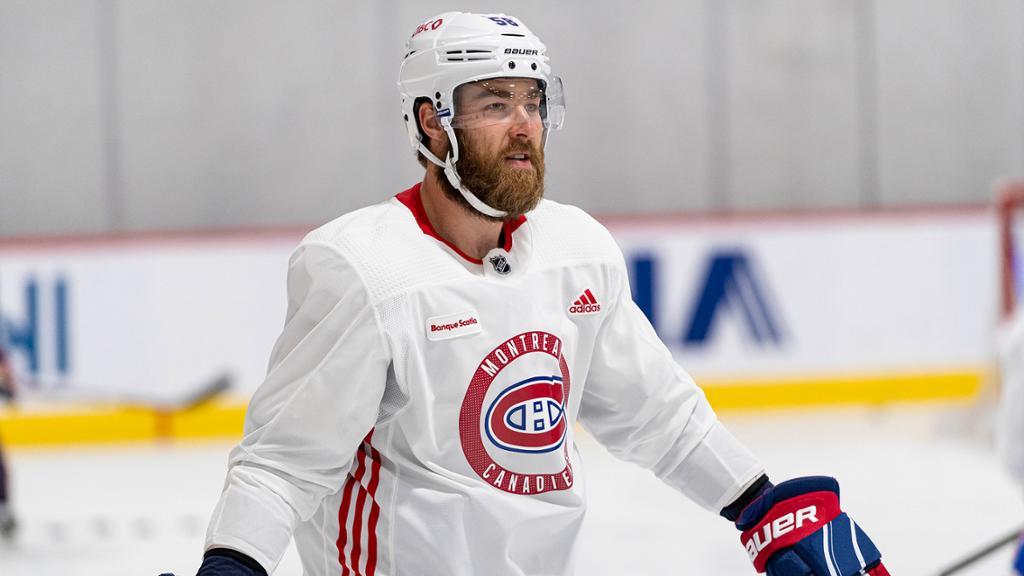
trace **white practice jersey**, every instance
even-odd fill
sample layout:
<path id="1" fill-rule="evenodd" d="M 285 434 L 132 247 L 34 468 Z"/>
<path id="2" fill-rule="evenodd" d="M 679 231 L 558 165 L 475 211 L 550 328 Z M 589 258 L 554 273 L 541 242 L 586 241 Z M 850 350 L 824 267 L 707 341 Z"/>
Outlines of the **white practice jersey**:
<path id="1" fill-rule="evenodd" d="M 350 213 L 307 235 L 290 260 L 287 322 L 272 354 L 268 375 L 249 405 L 243 441 L 233 450 L 224 490 L 209 526 L 206 546 L 240 550 L 272 571 L 293 535 L 306 575 L 450 576 L 571 575 L 586 504 L 580 457 L 575 445 L 576 424 L 580 423 L 615 455 L 642 466 L 716 514 L 764 471 L 760 463 L 720 425 L 700 389 L 675 361 L 631 298 L 624 259 L 607 230 L 579 209 L 544 200 L 524 220 L 504 226 L 504 246 L 491 250 L 482 261 L 465 256 L 434 232 L 424 214 L 418 185 L 387 202 Z"/>

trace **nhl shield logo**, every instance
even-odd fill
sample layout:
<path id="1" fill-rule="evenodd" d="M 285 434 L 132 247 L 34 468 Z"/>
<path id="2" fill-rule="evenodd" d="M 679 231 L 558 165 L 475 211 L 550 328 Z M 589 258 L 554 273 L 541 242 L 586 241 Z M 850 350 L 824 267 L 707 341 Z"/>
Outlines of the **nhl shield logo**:
<path id="1" fill-rule="evenodd" d="M 497 255 L 490 258 L 489 261 L 493 267 L 496 272 L 503 275 L 507 275 L 511 270 L 511 268 L 507 260 L 504 255 Z"/>
<path id="2" fill-rule="evenodd" d="M 489 352 L 474 372 L 461 406 L 459 428 L 462 447 L 468 463 L 480 479 L 505 492 L 523 495 L 533 495 L 572 488 L 574 478 L 569 452 L 570 445 L 568 411 L 571 385 L 568 364 L 562 354 L 560 337 L 541 331 L 529 331 L 509 338 Z"/>

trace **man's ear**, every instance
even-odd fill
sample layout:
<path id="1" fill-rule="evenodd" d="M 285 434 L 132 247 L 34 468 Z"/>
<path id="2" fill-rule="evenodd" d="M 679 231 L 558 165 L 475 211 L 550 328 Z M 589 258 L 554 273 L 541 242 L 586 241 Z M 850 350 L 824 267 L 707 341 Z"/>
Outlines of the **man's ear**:
<path id="1" fill-rule="evenodd" d="M 437 117 L 436 111 L 430 102 L 423 102 L 418 107 L 417 112 L 420 126 L 424 133 L 433 141 L 443 141 L 448 138 Z"/>

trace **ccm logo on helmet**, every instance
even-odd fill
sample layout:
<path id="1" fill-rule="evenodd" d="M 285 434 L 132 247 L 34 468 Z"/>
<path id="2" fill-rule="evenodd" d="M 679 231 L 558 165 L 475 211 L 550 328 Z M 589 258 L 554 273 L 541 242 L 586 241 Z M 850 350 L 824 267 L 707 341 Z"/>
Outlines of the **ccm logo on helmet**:
<path id="1" fill-rule="evenodd" d="M 796 529 L 800 528 L 806 523 L 817 523 L 817 507 L 812 505 L 776 518 L 771 523 L 766 524 L 744 543 L 746 549 L 751 560 L 774 540 Z"/>
<path id="2" fill-rule="evenodd" d="M 412 36 L 415 36 L 422 32 L 429 30 L 437 30 L 443 23 L 443 19 L 438 19 L 429 21 L 417 27 Z"/>
<path id="3" fill-rule="evenodd" d="M 504 54 L 535 56 L 538 55 L 539 51 L 535 49 L 508 48 L 507 48 L 504 50 Z"/>

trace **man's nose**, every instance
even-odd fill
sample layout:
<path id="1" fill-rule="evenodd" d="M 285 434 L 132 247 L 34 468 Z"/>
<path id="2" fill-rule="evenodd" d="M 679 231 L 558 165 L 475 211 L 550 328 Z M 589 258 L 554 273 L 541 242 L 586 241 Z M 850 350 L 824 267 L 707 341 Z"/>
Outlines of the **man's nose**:
<path id="1" fill-rule="evenodd" d="M 536 135 L 539 131 L 541 124 L 537 118 L 526 111 L 525 106 L 516 106 L 513 111 L 511 129 L 513 137 L 522 138 L 529 138 Z"/>

